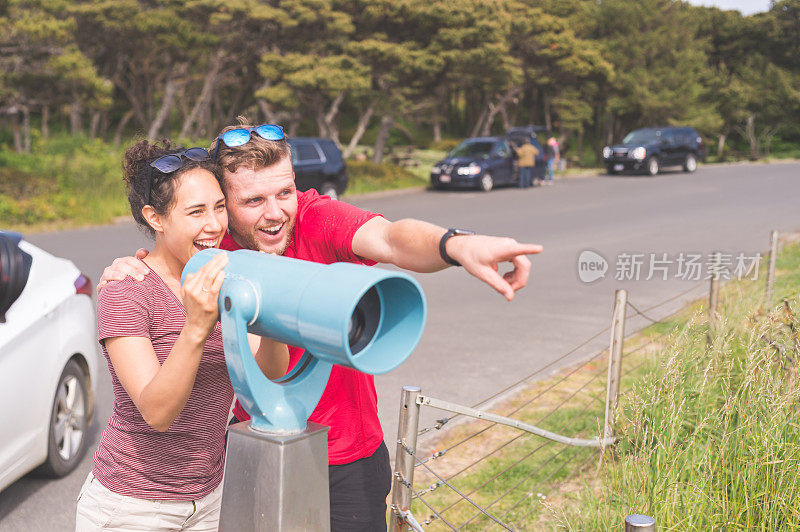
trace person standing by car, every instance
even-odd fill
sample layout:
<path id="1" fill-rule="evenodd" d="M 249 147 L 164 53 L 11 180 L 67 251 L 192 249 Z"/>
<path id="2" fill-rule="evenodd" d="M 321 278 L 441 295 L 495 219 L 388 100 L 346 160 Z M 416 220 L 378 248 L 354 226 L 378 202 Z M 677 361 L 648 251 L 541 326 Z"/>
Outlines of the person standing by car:
<path id="1" fill-rule="evenodd" d="M 535 157 L 539 154 L 539 150 L 531 144 L 530 140 L 526 139 L 522 145 L 514 148 L 518 158 L 519 176 L 519 188 L 529 188 L 532 184 L 532 175 L 535 164 Z"/>
<path id="2" fill-rule="evenodd" d="M 545 184 L 552 185 L 553 181 L 555 167 L 560 159 L 560 154 L 558 140 L 552 136 L 547 141 L 545 151 L 546 156 L 547 170 Z"/>
<path id="3" fill-rule="evenodd" d="M 219 246 L 227 228 L 226 200 L 220 187 L 221 171 L 204 148 L 176 150 L 142 141 L 125 152 L 124 173 L 132 215 L 140 227 L 156 237 L 153 250 L 142 262 L 147 271 L 140 283 L 131 277 L 109 285 L 98 295 L 97 316 L 100 343 L 109 368 L 115 398 L 113 412 L 94 457 L 94 466 L 78 495 L 75 531 L 114 530 L 147 530 L 216 531 L 220 515 L 224 454 L 224 435 L 234 394 L 227 370 L 218 315 L 218 300 L 228 256 L 222 252 L 180 284 L 183 267 L 200 250 Z M 257 361 L 265 375 L 275 378 L 284 374 L 288 364 L 288 350 L 285 345 L 257 336 L 249 336 Z"/>

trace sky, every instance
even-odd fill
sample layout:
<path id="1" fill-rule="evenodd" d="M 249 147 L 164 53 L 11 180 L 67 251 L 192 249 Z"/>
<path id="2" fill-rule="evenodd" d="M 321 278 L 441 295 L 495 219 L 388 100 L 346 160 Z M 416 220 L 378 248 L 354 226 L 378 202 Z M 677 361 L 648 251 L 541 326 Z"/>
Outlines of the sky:
<path id="1" fill-rule="evenodd" d="M 769 0 L 688 0 L 690 4 L 714 7 L 726 10 L 737 9 L 744 15 L 750 15 L 755 13 L 769 10 Z"/>

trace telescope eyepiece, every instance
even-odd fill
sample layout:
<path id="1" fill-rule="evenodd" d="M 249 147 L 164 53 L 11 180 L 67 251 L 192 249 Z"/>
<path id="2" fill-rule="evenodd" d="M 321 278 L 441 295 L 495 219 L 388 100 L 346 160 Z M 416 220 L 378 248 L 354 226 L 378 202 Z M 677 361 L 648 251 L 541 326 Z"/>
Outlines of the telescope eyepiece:
<path id="1" fill-rule="evenodd" d="M 348 341 L 351 352 L 354 356 L 370 343 L 377 332 L 381 317 L 381 299 L 376 287 L 373 286 L 365 293 L 356 306 L 351 316 L 349 324 Z"/>

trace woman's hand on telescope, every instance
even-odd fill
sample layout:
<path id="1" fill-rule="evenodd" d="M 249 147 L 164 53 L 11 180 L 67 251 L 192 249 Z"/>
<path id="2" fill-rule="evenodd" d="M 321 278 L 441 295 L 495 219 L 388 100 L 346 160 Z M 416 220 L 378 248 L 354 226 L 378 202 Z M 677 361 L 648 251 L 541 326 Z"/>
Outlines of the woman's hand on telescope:
<path id="1" fill-rule="evenodd" d="M 219 314 L 218 303 L 219 294 L 224 278 L 224 268 L 228 263 L 227 253 L 223 252 L 218 254 L 196 272 L 186 276 L 181 289 L 181 296 L 186 313 L 186 327 L 190 328 L 191 333 L 200 335 L 203 341 L 208 337 L 217 322 Z"/>

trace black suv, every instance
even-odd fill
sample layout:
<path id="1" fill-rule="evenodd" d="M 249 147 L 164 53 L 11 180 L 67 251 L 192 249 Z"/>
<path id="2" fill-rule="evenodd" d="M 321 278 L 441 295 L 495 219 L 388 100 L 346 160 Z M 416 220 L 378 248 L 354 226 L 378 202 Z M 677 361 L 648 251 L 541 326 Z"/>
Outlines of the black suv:
<path id="1" fill-rule="evenodd" d="M 321 194 L 336 199 L 345 191 L 348 181 L 345 163 L 339 148 L 332 140 L 321 138 L 298 137 L 289 139 L 294 167 L 296 185 L 299 190 L 304 191 L 314 188 Z"/>
<path id="2" fill-rule="evenodd" d="M 655 127 L 635 130 L 626 135 L 620 144 L 603 147 L 603 161 L 609 174 L 616 174 L 622 172 L 636 172 L 654 176 L 665 166 L 682 166 L 685 172 L 695 172 L 698 161 L 704 160 L 705 148 L 703 141 L 695 129 L 688 127 Z"/>

